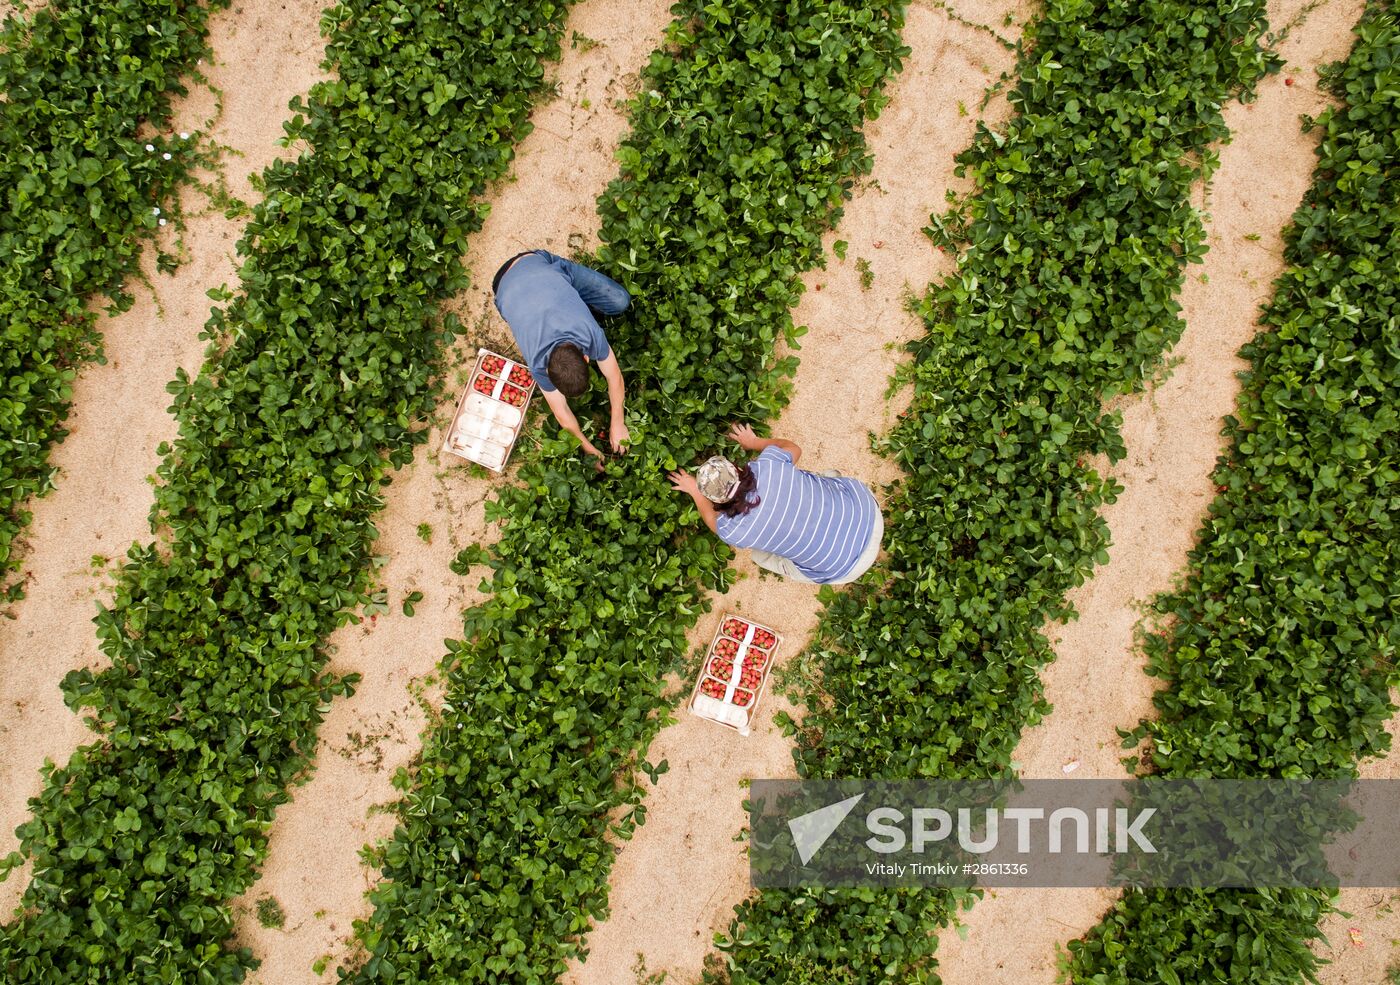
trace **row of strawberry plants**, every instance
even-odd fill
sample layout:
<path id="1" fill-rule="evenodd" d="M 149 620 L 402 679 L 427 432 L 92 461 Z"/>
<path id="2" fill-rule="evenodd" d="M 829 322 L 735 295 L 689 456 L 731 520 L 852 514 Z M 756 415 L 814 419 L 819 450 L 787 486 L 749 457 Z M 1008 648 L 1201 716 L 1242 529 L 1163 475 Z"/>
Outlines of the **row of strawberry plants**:
<path id="1" fill-rule="evenodd" d="M 51 772 L 19 837 L 34 872 L 17 921 L 0 929 L 0 978 L 26 982 L 238 983 L 255 961 L 233 943 L 229 900 L 249 888 L 266 853 L 266 830 L 290 783 L 305 769 L 327 704 L 354 682 L 325 675 L 324 638 L 366 600 L 379 491 L 389 469 L 408 462 L 433 408 L 442 347 L 456 325 L 434 317 L 434 305 L 466 283 L 460 260 L 466 237 L 482 224 L 484 186 L 504 173 L 544 76 L 544 60 L 558 56 L 566 6 L 554 1 L 480 0 L 467 4 L 381 0 L 343 0 L 323 20 L 336 79 L 318 84 L 285 129 L 311 151 L 263 172 L 266 193 L 241 242 L 241 291 L 215 310 L 206 329 L 212 345 L 203 372 L 171 383 L 180 436 L 165 452 L 152 520 L 163 532 L 158 543 L 133 547 L 117 581 L 114 605 L 96 619 L 108 669 L 71 673 L 62 684 L 70 706 L 94 713 L 102 738 Z"/>
<path id="2" fill-rule="evenodd" d="M 1383 724 L 1395 711 L 1387 690 L 1400 684 L 1395 658 L 1400 642 L 1400 560 L 1394 551 L 1400 535 L 1400 214 L 1400 23 L 1390 3 L 1372 0 L 1348 60 L 1323 72 L 1323 83 L 1341 103 L 1315 121 L 1321 134 L 1314 182 L 1286 234 L 1287 269 L 1262 313 L 1262 331 L 1241 351 L 1250 364 L 1235 415 L 1225 421 L 1230 445 L 1213 474 L 1219 490 L 1197 539 L 1183 585 L 1155 601 L 1164 625 L 1144 642 L 1149 672 L 1166 682 L 1153 701 L 1158 715 L 1125 739 L 1130 747 L 1145 740 L 1150 771 L 1166 776 L 1289 777 L 1355 776 L 1357 758 L 1382 754 L 1390 745 Z M 1128 894 L 1084 940 L 1070 943 L 1074 981 L 1109 985 L 1147 980 L 1279 983 L 1313 980 L 1318 958 L 1307 946 L 1333 895 L 1320 889 L 1275 892 L 1159 891 Z"/>
<path id="3" fill-rule="evenodd" d="M 690 502 L 667 487 L 666 472 L 714 448 L 731 419 L 775 412 L 793 361 L 772 359 L 775 340 L 793 331 L 790 311 L 802 290 L 797 274 L 822 262 L 821 236 L 837 219 L 848 188 L 871 164 L 859 128 L 882 105 L 881 86 L 900 65 L 901 4 L 812 0 L 682 0 L 662 48 L 653 53 L 630 111 L 633 130 L 618 152 L 622 172 L 601 197 L 601 266 L 621 279 L 635 297 L 633 308 L 607 330 L 627 374 L 632 449 L 597 478 L 571 455 L 570 441 L 546 439 L 487 513 L 508 523 L 490 556 L 490 599 L 466 616 L 466 640 L 450 645 L 446 701 L 400 809 L 400 827 L 381 850 L 385 882 L 372 893 L 375 913 L 358 931 L 369 958 L 343 976 L 355 982 L 540 982 L 557 980 L 593 921 L 606 915 L 611 832 L 625 839 L 643 814 L 637 768 L 648 744 L 666 717 L 663 674 L 685 651 L 687 630 L 706 606 L 702 592 L 729 584 L 731 551 L 704 531 Z"/>
<path id="4" fill-rule="evenodd" d="M 1020 735 L 1047 712 L 1038 673 L 1054 655 L 1041 627 L 1074 615 L 1066 594 L 1107 560 L 1108 531 L 1099 511 L 1121 488 L 1088 464 L 1090 455 L 1123 456 L 1119 414 L 1103 411 L 1106 399 L 1140 388 L 1184 329 L 1176 299 L 1186 263 L 1203 255 L 1206 235 L 1189 193 L 1216 164 L 1211 144 L 1229 138 L 1220 108 L 1233 95 L 1250 92 L 1272 63 L 1259 41 L 1265 28 L 1263 1 L 1053 0 L 1027 31 L 1011 101 L 1015 113 L 1003 132 L 981 127 L 958 167 L 978 188 L 959 212 L 935 219 L 930 234 L 943 245 L 961 247 L 957 269 L 916 304 L 927 327 L 899 381 L 913 384 L 912 405 L 884 444 L 906 473 L 887 506 L 887 564 L 852 591 L 830 596 L 813 656 L 819 678 L 799 689 L 807 710 L 797 735 L 799 772 L 808 777 L 961 778 L 1006 775 Z M 810 890 L 762 893 L 742 903 L 721 945 L 729 982 L 812 983 L 935 980 L 935 934 L 971 896 L 957 891 Z"/>
<path id="5" fill-rule="evenodd" d="M 102 357 L 93 298 L 105 298 L 109 313 L 127 309 L 133 301 L 125 286 L 137 271 L 142 248 L 170 218 L 178 218 L 178 189 L 209 156 L 199 149 L 199 135 L 170 133 L 172 98 L 186 93 L 184 79 L 208 53 L 208 17 L 229 0 L 183 3 L 158 0 L 68 0 L 5 21 L 0 31 L 0 184 L 5 191 L 0 217 L 0 383 L 0 588 L 18 567 L 15 540 L 29 519 L 25 502 L 51 485 L 50 448 L 63 438 L 72 382 L 82 364 Z M 5 600 L 20 597 L 21 584 L 10 582 Z M 163 268 L 174 262 L 173 256 L 161 255 Z"/>

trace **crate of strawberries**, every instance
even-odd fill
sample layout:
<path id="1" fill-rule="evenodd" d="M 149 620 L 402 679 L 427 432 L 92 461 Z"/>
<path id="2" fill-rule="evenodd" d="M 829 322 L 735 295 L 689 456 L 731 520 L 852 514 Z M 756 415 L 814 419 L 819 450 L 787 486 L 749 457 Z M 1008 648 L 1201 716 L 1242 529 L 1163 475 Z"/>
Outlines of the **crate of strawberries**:
<path id="1" fill-rule="evenodd" d="M 479 350 L 477 360 L 444 441 L 443 450 L 498 472 L 502 471 L 518 436 L 535 383 L 526 366 L 484 348 Z"/>
<path id="2" fill-rule="evenodd" d="M 734 729 L 744 735 L 748 734 L 759 701 L 764 692 L 781 637 L 774 630 L 730 614 L 724 614 L 709 648 L 689 705 L 694 714 Z"/>

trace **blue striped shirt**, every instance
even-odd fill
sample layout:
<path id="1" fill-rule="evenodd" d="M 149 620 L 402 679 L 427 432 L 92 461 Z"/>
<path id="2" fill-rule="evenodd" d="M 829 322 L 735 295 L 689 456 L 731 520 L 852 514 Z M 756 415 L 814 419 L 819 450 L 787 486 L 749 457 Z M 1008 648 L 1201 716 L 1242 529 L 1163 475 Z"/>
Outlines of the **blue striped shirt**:
<path id="1" fill-rule="evenodd" d="M 791 560 L 803 574 L 820 584 L 844 577 L 858 561 L 873 533 L 879 507 L 869 489 L 857 479 L 825 477 L 795 467 L 788 452 L 772 444 L 748 465 L 754 473 L 760 505 L 741 517 L 717 516 L 717 533 L 722 540 L 734 547 L 766 551 Z"/>

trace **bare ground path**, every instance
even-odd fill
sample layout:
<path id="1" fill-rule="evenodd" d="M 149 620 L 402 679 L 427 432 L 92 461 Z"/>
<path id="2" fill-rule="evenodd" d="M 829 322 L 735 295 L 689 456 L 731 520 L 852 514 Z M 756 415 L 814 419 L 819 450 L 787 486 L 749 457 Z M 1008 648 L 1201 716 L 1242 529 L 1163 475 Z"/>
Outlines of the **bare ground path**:
<path id="1" fill-rule="evenodd" d="M 895 480 L 899 470 L 870 451 L 868 433 L 887 430 L 897 409 L 883 398 L 888 379 L 902 356 L 898 344 L 918 336 L 921 323 L 903 307 L 903 298 L 952 268 L 921 233 L 931 212 L 942 210 L 955 154 L 970 142 L 982 93 L 1015 59 L 988 34 L 951 19 L 942 7 L 912 5 L 903 38 L 913 52 L 888 90 L 892 102 L 865 131 L 874 156 L 874 171 L 849 204 L 838 229 L 825 240 L 831 268 L 804 276 L 807 290 L 793 317 L 811 329 L 803 339 L 793 401 L 772 431 L 803 446 L 805 468 L 834 468 L 876 484 Z M 778 695 L 770 693 L 748 738 L 680 710 L 678 722 L 662 731 L 647 752 L 650 762 L 668 761 L 670 769 L 646 797 L 647 822 L 622 846 L 611 874 L 610 918 L 591 932 L 587 961 L 574 963 L 564 980 L 572 985 L 618 985 L 635 981 L 639 958 L 648 974 L 666 973 L 666 983 L 695 982 L 717 931 L 727 929 L 734 907 L 749 891 L 745 844 L 735 839 L 745 824 L 741 780 L 793 776 L 791 743 L 771 721 L 776 710 L 796 711 Z M 789 664 L 813 633 L 821 610 L 813 586 L 781 581 L 759 571 L 743 552 L 738 563 L 741 578 L 690 635 L 693 647 L 707 645 L 721 611 L 733 610 L 774 626 L 786 635 L 780 664 Z M 1019 5 L 1003 2 L 979 6 L 976 18 L 1013 37 L 1017 28 L 1002 25 L 1005 14 L 1019 14 Z M 846 261 L 835 261 L 831 245 L 837 239 L 849 242 Z M 863 287 L 859 261 L 867 261 L 873 280 Z"/>
<path id="2" fill-rule="evenodd" d="M 485 520 L 484 501 L 501 480 L 437 452 L 464 380 L 452 371 L 428 441 L 386 490 L 387 506 L 378 519 L 377 552 L 389 560 L 377 575 L 387 592 L 389 612 L 361 625 L 343 627 L 330 638 L 331 670 L 364 676 L 354 697 L 336 702 L 321 727 L 314 775 L 279 812 L 270 834 L 269 857 L 262 876 L 239 905 L 238 939 L 264 962 L 250 980 L 261 985 L 296 985 L 330 980 L 345 955 L 354 920 L 370 914 L 365 894 L 379 878 L 378 867 L 364 864 L 359 849 L 393 833 L 394 817 L 380 808 L 398 798 L 391 781 L 396 769 L 410 766 L 420 750 L 431 676 L 445 652 L 444 640 L 462 635 L 461 611 L 475 599 L 474 582 L 453 574 L 448 567 L 459 548 L 498 536 Z M 501 260 L 536 246 L 562 254 L 596 245 L 596 200 L 618 169 L 612 154 L 628 128 L 622 104 L 631 93 L 638 73 L 670 22 L 670 0 L 587 0 L 570 13 L 562 62 L 554 70 L 558 94 L 533 112 L 534 131 L 520 143 L 511 175 L 490 193 L 491 213 L 465 257 L 475 285 L 448 304 L 471 329 L 449 356 L 448 365 L 469 369 L 480 344 L 509 354 L 517 351 L 489 298 L 490 280 Z M 261 927 L 253 907 L 263 896 L 275 897 L 287 916 L 283 929 Z M 416 589 L 425 595 L 411 618 L 402 615 L 401 600 Z M 328 957 L 323 978 L 312 967 L 321 957 Z"/>
<path id="3" fill-rule="evenodd" d="M 1025 778 L 1062 778 L 1067 763 L 1076 763 L 1074 778 L 1124 777 L 1116 727 L 1130 727 L 1152 711 L 1153 680 L 1145 676 L 1133 633 L 1146 600 L 1169 587 L 1181 568 L 1213 494 L 1208 476 L 1222 447 L 1222 418 L 1233 410 L 1243 363 L 1235 353 L 1258 329 L 1256 314 L 1283 268 L 1281 232 L 1312 180 L 1315 139 L 1299 132 L 1299 114 L 1318 114 L 1328 102 L 1317 86 L 1316 66 L 1345 56 L 1364 0 L 1329 0 L 1296 26 L 1278 50 L 1287 61 L 1286 70 L 1261 82 L 1257 103 L 1229 105 L 1224 112 L 1234 141 L 1221 149 L 1221 165 L 1199 205 L 1208 212 L 1209 249 L 1204 265 L 1189 267 L 1181 297 L 1187 329 L 1170 357 L 1177 364 L 1167 381 L 1123 403 L 1126 458 L 1111 469 L 1126 490 L 1104 514 L 1113 535 L 1109 564 L 1071 595 L 1081 617 L 1068 625 L 1046 627 L 1058 656 L 1042 675 L 1053 713 L 1023 736 L 1015 758 Z M 1039 889 L 992 892 L 964 916 L 966 937 L 945 933 L 939 950 L 939 970 L 946 985 L 1049 985 L 1056 980 L 1056 949 L 1094 926 L 1118 894 L 1108 890 Z M 1270 24 L 1284 26 L 1305 8 L 1304 0 L 1276 0 L 1269 8 Z"/>
<path id="4" fill-rule="evenodd" d="M 87 367 L 75 383 L 69 436 L 53 449 L 52 460 L 61 472 L 54 492 L 31 503 L 34 520 L 24 536 L 27 598 L 11 607 L 12 618 L 0 620 L 0 855 L 18 846 L 12 830 L 28 816 L 27 800 L 41 791 L 40 767 L 47 758 L 62 763 L 93 734 L 64 706 L 58 684 L 70 669 L 104 663 L 91 621 L 97 602 L 110 603 L 110 587 L 100 573 L 108 561 L 120 561 L 132 541 L 151 539 L 147 519 L 152 499 L 148 478 L 158 467 L 157 444 L 176 435 L 166 385 L 180 368 L 196 372 L 206 344 L 198 338 L 211 309 L 205 290 L 236 278 L 234 247 L 244 224 L 213 211 L 190 218 L 183 236 L 188 261 L 172 276 L 156 274 L 151 250 L 143 264 L 156 295 L 135 284 L 136 303 L 128 312 L 100 321 L 108 363 Z M 325 47 L 318 30 L 323 0 L 247 0 L 212 17 L 210 39 L 218 63 L 203 66 L 213 85 L 223 90 L 223 111 L 209 135 L 235 151 L 224 165 L 232 194 L 249 201 L 256 195 L 246 179 L 289 151 L 278 146 L 289 100 L 316 81 Z M 177 106 L 177 124 L 195 129 L 215 114 L 216 96 L 206 89 L 195 89 Z M 0 886 L 0 912 L 7 913 L 29 879 L 19 872 Z M 176 236 L 170 225 L 160 245 L 173 250 Z M 198 194 L 184 198 L 188 210 L 202 207 Z"/>
<path id="5" fill-rule="evenodd" d="M 1336 909 L 1320 923 L 1326 940 L 1315 943 L 1314 951 L 1330 962 L 1319 970 L 1319 979 L 1322 985 L 1380 985 L 1387 980 L 1384 975 L 1393 967 L 1400 968 L 1400 889 L 1341 889 Z M 1386 724 L 1392 743 L 1388 756 L 1361 763 L 1360 772 L 1362 779 L 1400 780 L 1400 717 L 1394 717 Z M 1400 695 L 1392 693 L 1392 701 L 1400 700 Z"/>

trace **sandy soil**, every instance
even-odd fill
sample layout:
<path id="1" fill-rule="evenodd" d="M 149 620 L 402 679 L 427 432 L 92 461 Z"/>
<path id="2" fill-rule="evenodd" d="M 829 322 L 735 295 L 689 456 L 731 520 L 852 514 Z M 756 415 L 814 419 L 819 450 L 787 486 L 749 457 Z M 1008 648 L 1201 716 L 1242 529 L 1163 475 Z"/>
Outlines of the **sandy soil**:
<path id="1" fill-rule="evenodd" d="M 378 575 L 388 592 L 390 612 L 370 624 L 340 629 L 330 638 L 333 670 L 364 675 L 355 697 L 336 702 L 321 729 L 314 776 L 279 813 L 270 835 L 270 854 L 261 879 L 239 905 L 239 937 L 264 963 L 251 980 L 264 985 L 290 985 L 333 980 L 335 967 L 345 955 L 354 919 L 369 916 L 365 893 L 378 880 L 378 869 L 362 863 L 360 847 L 393 833 L 393 817 L 378 808 L 397 799 L 391 776 L 417 756 L 433 690 L 427 682 L 445 651 L 442 640 L 461 636 L 461 610 L 476 599 L 476 580 L 453 575 L 448 565 L 461 547 L 497 538 L 484 519 L 484 500 L 501 479 L 475 477 L 461 460 L 437 453 L 464 381 L 453 374 L 429 440 L 408 468 L 394 476 L 379 523 L 378 551 L 390 559 Z M 595 200 L 618 169 L 612 154 L 628 127 L 620 105 L 670 19 L 669 0 L 596 0 L 573 9 L 565 38 L 578 37 L 553 72 L 560 94 L 534 112 L 535 131 L 520 144 L 512 176 L 491 191 L 491 216 L 474 239 L 466 261 L 476 285 L 448 304 L 471 328 L 448 362 L 469 371 L 479 345 L 514 354 L 508 330 L 489 302 L 489 281 L 502 260 L 522 250 L 541 246 L 565 255 L 576 246 L 597 246 Z M 277 898 L 288 918 L 282 930 L 260 927 L 252 905 L 265 894 Z M 412 618 L 401 615 L 401 599 L 416 589 L 425 593 Z M 420 523 L 431 528 L 427 542 L 417 533 Z M 323 977 L 312 966 L 328 955 Z"/>
<path id="2" fill-rule="evenodd" d="M 1333 0 L 1310 15 L 1280 47 L 1288 69 L 1264 81 L 1257 103 L 1225 108 L 1234 141 L 1221 150 L 1221 168 L 1197 202 L 1209 213 L 1209 250 L 1204 265 L 1190 267 L 1181 297 L 1187 329 L 1172 355 L 1177 364 L 1168 380 L 1145 395 L 1123 402 L 1126 458 L 1112 469 L 1127 491 L 1104 512 L 1114 538 L 1109 564 L 1072 595 L 1081 617 L 1068 625 L 1047 627 L 1058 657 L 1043 676 L 1054 713 L 1023 737 L 1015 757 L 1025 778 L 1060 778 L 1067 763 L 1078 763 L 1074 778 L 1122 778 L 1116 726 L 1130 727 L 1150 711 L 1154 681 L 1144 675 L 1132 635 L 1146 599 L 1173 584 L 1213 494 L 1208 475 L 1223 444 L 1219 431 L 1239 392 L 1237 349 L 1259 330 L 1254 317 L 1282 268 L 1281 231 L 1310 183 L 1316 139 L 1300 134 L 1298 115 L 1318 113 L 1327 102 L 1316 88 L 1315 66 L 1345 56 L 1364 0 Z M 965 916 L 966 939 L 950 933 L 942 939 L 939 968 L 947 985 L 1054 982 L 1056 947 L 1092 928 L 1117 895 L 1107 890 L 1001 890 L 983 900 Z M 1304 6 L 1302 0 L 1281 0 L 1270 6 L 1270 24 L 1286 24 Z"/>
<path id="3" fill-rule="evenodd" d="M 103 663 L 91 623 L 97 602 L 110 602 L 110 586 L 103 574 L 134 540 L 148 540 L 149 478 L 158 465 L 156 446 L 176 434 L 165 386 L 179 368 L 197 372 L 205 345 L 197 338 L 210 312 L 206 289 L 236 279 L 233 248 L 244 224 L 215 213 L 191 218 L 183 237 L 189 260 L 173 276 L 157 275 L 149 253 L 145 272 L 155 286 L 155 296 L 137 286 L 138 301 L 130 311 L 101 322 L 109 362 L 88 367 L 75 384 L 70 436 L 52 453 L 60 472 L 55 492 L 32 503 L 34 521 L 23 541 L 28 598 L 12 607 L 12 618 L 0 622 L 0 854 L 17 847 L 12 831 L 27 815 L 26 801 L 41 789 L 40 767 L 47 758 L 60 763 L 92 735 L 64 705 L 57 684 L 69 669 Z M 213 139 L 239 152 L 227 158 L 226 171 L 231 192 L 249 202 L 255 198 L 246 176 L 265 167 L 284 150 L 276 145 L 288 101 L 318 78 L 324 47 L 318 31 L 320 0 L 249 0 L 212 18 L 211 38 L 220 63 L 205 67 L 213 85 L 224 90 L 222 115 L 210 132 Z M 181 103 L 175 129 L 201 126 L 215 111 L 215 95 L 201 88 Z M 7 912 L 28 879 L 18 873 L 0 887 L 0 912 Z M 174 249 L 175 229 L 169 226 L 161 245 Z M 185 207 L 200 209 L 199 195 L 189 195 Z M 258 86 L 244 84 L 255 65 Z"/>
<path id="4" fill-rule="evenodd" d="M 1315 946 L 1316 953 L 1331 962 L 1320 970 L 1319 978 L 1323 985 L 1380 985 L 1386 972 L 1393 967 L 1400 968 L 1400 889 L 1357 889 L 1341 890 L 1336 910 L 1320 923 L 1327 940 Z M 1363 779 L 1400 780 L 1400 718 L 1392 718 L 1386 726 L 1393 744 L 1390 753 L 1385 757 L 1364 762 L 1359 772 Z M 1400 694 L 1392 691 L 1391 702 L 1400 702 Z"/>
<path id="5" fill-rule="evenodd" d="M 921 324 L 903 308 L 902 298 L 952 267 L 921 233 L 952 179 L 952 156 L 970 141 L 982 92 L 1015 59 L 991 37 L 954 21 L 933 5 L 912 6 L 903 38 L 913 52 L 889 90 L 892 102 L 866 131 L 875 156 L 874 173 L 854 197 L 838 230 L 826 237 L 830 268 L 804 276 L 808 289 L 793 317 L 811 330 L 803 339 L 793 401 L 772 432 L 802 445 L 804 468 L 834 468 L 877 484 L 894 480 L 899 470 L 870 451 L 867 433 L 887 430 L 901 405 L 884 401 L 885 384 L 902 355 L 896 344 L 918 336 Z M 611 877 L 611 916 L 588 937 L 589 956 L 564 978 L 572 985 L 613 985 L 635 981 L 639 959 L 648 974 L 666 973 L 666 983 L 696 981 L 715 932 L 727 929 L 734 907 L 749 891 L 746 852 L 736 836 L 745 825 L 743 779 L 794 776 L 790 742 L 771 722 L 777 710 L 795 711 L 780 695 L 766 697 L 753 732 L 748 738 L 680 710 L 678 723 L 662 731 L 647 754 L 651 762 L 669 761 L 670 769 L 647 798 L 647 823 L 622 848 Z M 773 626 L 786 636 L 777 661 L 786 665 L 804 648 L 821 612 L 813 586 L 784 582 L 757 570 L 744 552 L 737 563 L 742 576 L 691 634 L 692 645 L 706 645 L 724 611 L 734 611 Z M 1016 5 L 1002 3 L 978 11 L 979 19 L 999 26 Z M 857 263 L 866 259 L 875 278 L 868 290 L 862 289 Z M 836 262 L 830 246 L 838 238 L 850 243 L 846 262 Z"/>

